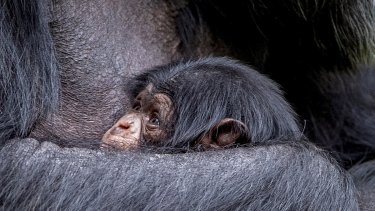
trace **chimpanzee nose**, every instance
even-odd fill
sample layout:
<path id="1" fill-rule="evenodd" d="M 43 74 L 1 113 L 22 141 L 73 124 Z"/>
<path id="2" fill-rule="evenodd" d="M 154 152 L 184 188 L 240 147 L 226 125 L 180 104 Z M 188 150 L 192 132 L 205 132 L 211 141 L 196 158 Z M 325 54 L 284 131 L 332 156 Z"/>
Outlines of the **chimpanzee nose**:
<path id="1" fill-rule="evenodd" d="M 110 133 L 112 134 L 110 135 L 124 136 L 128 136 L 138 132 L 141 132 L 137 130 L 140 129 L 140 125 L 139 127 L 140 121 L 138 120 L 139 121 L 134 120 L 133 116 L 130 116 L 126 115 L 123 119 L 118 122 L 118 126 L 117 124 Z"/>
<path id="2" fill-rule="evenodd" d="M 116 126 L 118 127 L 114 127 L 110 132 L 111 135 L 119 136 L 130 135 L 131 131 L 131 124 L 130 123 L 126 124 L 122 125 L 123 124 Z"/>
<path id="3" fill-rule="evenodd" d="M 139 145 L 139 141 L 141 136 L 142 128 L 142 115 L 135 113 L 131 113 L 124 116 L 110 129 L 106 133 L 103 137 L 103 142 L 102 147 L 112 146 L 121 149 L 128 149 L 135 148 Z"/>
<path id="4" fill-rule="evenodd" d="M 127 130 L 128 129 L 134 124 L 134 121 L 126 121 L 122 123 L 118 126 L 119 128 Z"/>
<path id="5" fill-rule="evenodd" d="M 135 114 L 128 114 L 121 118 L 114 126 L 110 132 L 111 135 L 118 136 L 125 138 L 131 138 L 129 137 L 135 138 L 139 136 L 141 128 L 141 118 L 139 115 Z"/>

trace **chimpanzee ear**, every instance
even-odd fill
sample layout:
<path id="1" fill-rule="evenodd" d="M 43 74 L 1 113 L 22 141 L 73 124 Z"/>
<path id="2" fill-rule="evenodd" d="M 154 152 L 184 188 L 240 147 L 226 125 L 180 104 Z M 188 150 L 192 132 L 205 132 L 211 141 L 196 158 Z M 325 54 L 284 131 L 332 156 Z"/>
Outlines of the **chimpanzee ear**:
<path id="1" fill-rule="evenodd" d="M 206 148 L 220 148 L 228 146 L 233 144 L 238 143 L 238 141 L 246 135 L 246 128 L 245 124 L 240 121 L 230 118 L 226 118 L 224 119 L 223 119 L 206 133 L 203 138 L 202 137 L 201 144 Z"/>

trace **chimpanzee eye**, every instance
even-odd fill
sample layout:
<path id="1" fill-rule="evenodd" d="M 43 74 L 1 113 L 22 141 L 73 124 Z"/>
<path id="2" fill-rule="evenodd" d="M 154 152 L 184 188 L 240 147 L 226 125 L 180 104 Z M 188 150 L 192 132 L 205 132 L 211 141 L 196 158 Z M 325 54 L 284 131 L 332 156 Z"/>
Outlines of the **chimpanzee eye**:
<path id="1" fill-rule="evenodd" d="M 149 121 L 148 123 L 154 125 L 155 126 L 159 126 L 160 125 L 160 121 L 158 117 L 152 117 Z"/>

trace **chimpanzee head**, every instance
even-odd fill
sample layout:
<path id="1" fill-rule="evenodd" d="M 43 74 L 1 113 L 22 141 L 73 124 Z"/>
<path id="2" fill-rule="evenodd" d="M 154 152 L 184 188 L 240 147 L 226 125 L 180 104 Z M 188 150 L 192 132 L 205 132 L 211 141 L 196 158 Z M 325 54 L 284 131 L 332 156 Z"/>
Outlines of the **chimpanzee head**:
<path id="1" fill-rule="evenodd" d="M 274 82 L 251 68 L 236 61 L 225 58 L 208 58 L 192 61 L 178 62 L 154 68 L 134 78 L 130 85 L 130 92 L 133 108 L 116 123 L 103 137 L 104 144 L 123 149 L 133 148 L 144 144 L 149 145 L 169 147 L 181 149 L 208 148 L 218 148 L 250 143 L 260 143 L 276 139 L 288 139 L 300 134 L 295 118 L 295 114 L 283 97 L 281 91 Z"/>

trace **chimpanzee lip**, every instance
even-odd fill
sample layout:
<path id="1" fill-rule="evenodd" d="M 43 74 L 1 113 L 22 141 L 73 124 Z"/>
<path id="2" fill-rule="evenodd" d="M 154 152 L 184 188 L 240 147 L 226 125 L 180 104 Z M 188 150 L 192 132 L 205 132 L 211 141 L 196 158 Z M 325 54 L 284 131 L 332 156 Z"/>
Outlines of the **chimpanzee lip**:
<path id="1" fill-rule="evenodd" d="M 132 148 L 138 146 L 139 144 L 138 140 L 131 138 L 125 138 L 121 136 L 112 136 L 110 139 L 110 143 L 113 143 L 116 147 L 125 148 Z"/>

